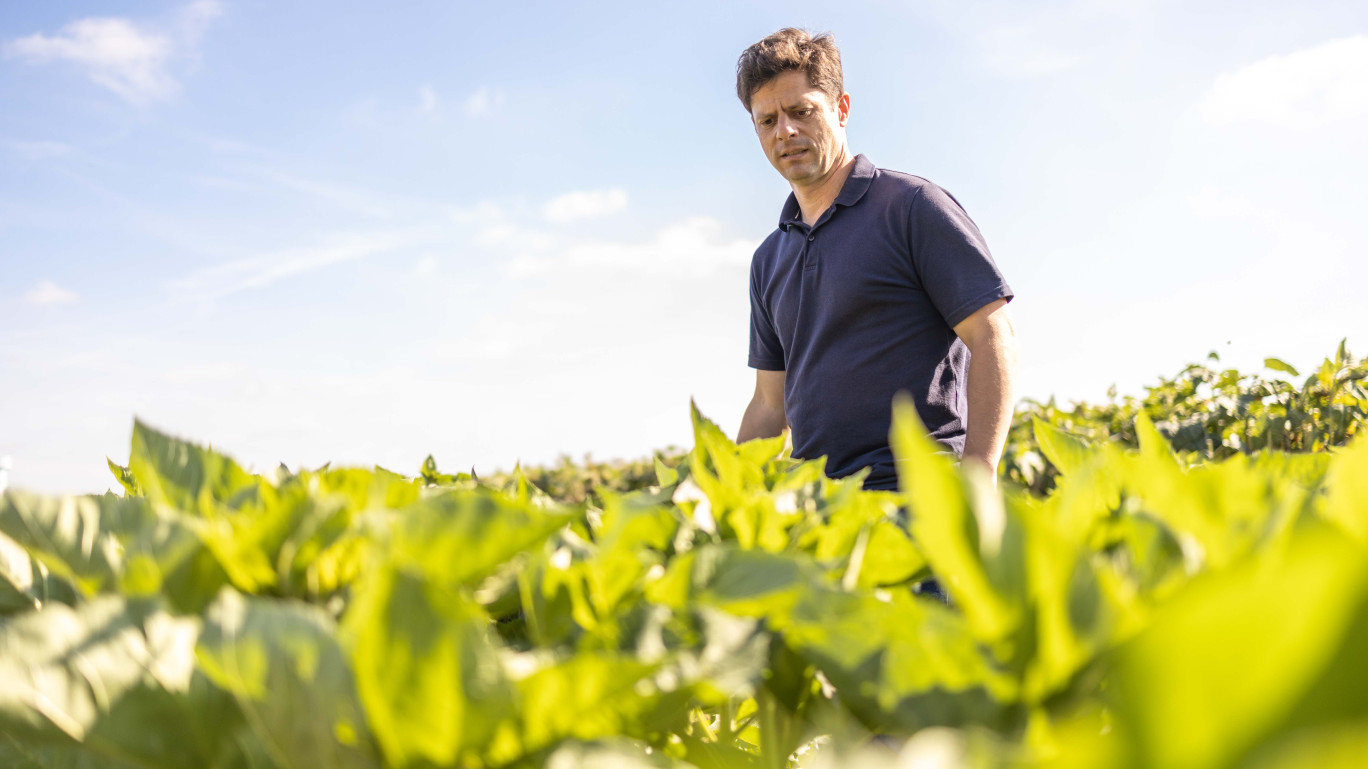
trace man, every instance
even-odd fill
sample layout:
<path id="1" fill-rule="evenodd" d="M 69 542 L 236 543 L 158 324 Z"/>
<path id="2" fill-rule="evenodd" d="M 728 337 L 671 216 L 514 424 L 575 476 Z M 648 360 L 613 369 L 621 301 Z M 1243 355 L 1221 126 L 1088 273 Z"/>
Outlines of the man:
<path id="1" fill-rule="evenodd" d="M 896 489 L 896 470 L 888 442 L 892 399 L 898 390 L 910 393 L 931 436 L 963 459 L 995 470 L 1010 426 L 1017 355 L 1014 330 L 1005 306 L 1013 296 L 974 224 L 952 196 L 923 178 L 877 168 L 862 155 L 851 155 L 846 136 L 851 100 L 843 88 L 839 51 L 830 35 L 783 29 L 748 48 L 738 60 L 737 89 L 768 160 L 792 187 L 777 228 L 754 253 L 750 277 L 751 325 L 749 365 L 757 370 L 756 390 L 742 420 L 738 441 L 774 436 L 791 427 L 794 457 L 827 456 L 827 474 L 839 478 L 869 467 L 865 488 Z"/>

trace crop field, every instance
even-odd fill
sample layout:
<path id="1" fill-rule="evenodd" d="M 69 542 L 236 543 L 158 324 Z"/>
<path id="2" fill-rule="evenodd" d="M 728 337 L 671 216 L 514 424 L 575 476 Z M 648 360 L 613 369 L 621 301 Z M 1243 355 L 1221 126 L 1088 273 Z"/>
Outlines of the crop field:
<path id="1" fill-rule="evenodd" d="M 997 481 L 938 454 L 908 402 L 895 403 L 891 441 L 899 462 L 900 492 L 862 491 L 859 478 L 828 480 L 821 462 L 788 458 L 783 437 L 737 445 L 695 409 L 693 447 L 640 463 L 563 464 L 487 478 L 443 471 L 431 457 L 412 478 L 376 467 L 249 472 L 225 454 L 135 423 L 127 464 L 109 463 L 125 494 L 58 498 L 9 489 L 0 504 L 0 766 L 24 769 L 582 767 L 709 769 L 815 767 L 1288 769 L 1361 766 L 1368 751 L 1368 436 L 1368 365 L 1343 348 L 1309 375 L 1269 358 L 1265 377 L 1198 363 L 1136 397 L 1078 406 L 1025 402 L 1020 409 Z"/>

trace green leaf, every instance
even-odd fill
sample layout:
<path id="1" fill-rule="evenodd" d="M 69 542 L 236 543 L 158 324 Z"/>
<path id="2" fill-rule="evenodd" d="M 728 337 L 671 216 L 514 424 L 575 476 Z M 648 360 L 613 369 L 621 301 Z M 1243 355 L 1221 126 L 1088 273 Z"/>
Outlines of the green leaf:
<path id="1" fill-rule="evenodd" d="M 1000 498 L 993 493 L 986 477 L 977 481 L 982 490 L 966 486 L 952 460 L 940 445 L 929 438 L 909 398 L 900 397 L 894 401 L 894 414 L 890 440 L 897 464 L 901 494 L 910 509 L 912 534 L 943 587 L 963 610 L 971 626 L 986 642 L 1005 638 L 1020 621 L 1020 607 L 998 591 L 1021 591 L 1021 582 L 1014 538 L 1008 538 L 1008 521 Z"/>
<path id="2" fill-rule="evenodd" d="M 1356 439 L 1347 447 L 1332 456 L 1326 475 L 1326 497 L 1324 511 L 1324 516 L 1342 527 L 1362 544 L 1368 545 L 1368 432 Z"/>
<path id="3" fill-rule="evenodd" d="M 130 472 L 145 495 L 154 503 L 163 504 L 187 513 L 212 516 L 222 507 L 235 508 L 255 502 L 255 493 L 261 480 L 245 471 L 227 456 L 163 434 L 135 420 L 129 464 Z"/>
<path id="4" fill-rule="evenodd" d="M 1124 735 L 1128 735 L 1136 766 L 1163 766 L 1178 769 L 1212 769 L 1229 766 L 1253 747 L 1278 734 L 1282 724 L 1332 723 L 1348 716 L 1368 716 L 1368 664 L 1362 655 L 1368 632 L 1368 562 L 1333 531 L 1312 527 L 1302 532 L 1280 558 L 1254 559 L 1192 586 L 1157 614 L 1152 625 L 1121 652 L 1115 682 L 1117 716 Z"/>
<path id="5" fill-rule="evenodd" d="M 57 603 L 0 623 L 0 713 L 0 732 L 29 747 L 53 747 L 70 758 L 86 753 L 140 766 L 176 769 L 183 767 L 224 765 L 241 720 L 231 698 L 196 673 L 194 652 L 199 622 L 170 615 L 150 605 L 131 605 L 116 596 L 101 596 L 74 609 Z"/>
<path id="6" fill-rule="evenodd" d="M 868 728 L 877 732 L 907 734 L 929 726 L 989 725 L 1004 729 L 1014 718 L 1015 684 L 983 654 L 962 617 L 946 608 L 896 592 L 888 603 L 869 597 L 830 592 L 810 592 L 797 605 L 792 616 L 782 627 L 783 641 L 825 673 L 841 697 Z"/>
<path id="7" fill-rule="evenodd" d="M 351 670 L 337 642 L 335 622 L 321 609 L 297 603 L 246 597 L 227 588 L 209 608 L 197 650 L 200 665 L 211 681 L 235 696 L 249 726 L 281 767 L 323 766 L 356 769 L 369 769 L 381 766 L 360 707 Z"/>
<path id="8" fill-rule="evenodd" d="M 645 736 L 637 723 L 642 713 L 651 710 L 655 689 L 652 685 L 638 688 L 638 684 L 654 672 L 657 666 L 639 661 L 633 657 L 609 652 L 582 652 L 564 661 L 538 671 L 518 682 L 520 734 L 523 753 L 532 753 L 567 737 L 586 740 L 619 735 Z"/>
<path id="9" fill-rule="evenodd" d="M 137 483 L 129 469 L 113 462 L 113 460 L 107 458 L 107 464 L 109 468 L 124 489 L 127 496 L 141 496 L 141 491 Z"/>
<path id="10" fill-rule="evenodd" d="M 1294 377 L 1299 376 L 1299 372 L 1291 365 L 1275 357 L 1269 357 L 1264 360 L 1264 367 L 1266 368 L 1288 374 Z"/>
<path id="11" fill-rule="evenodd" d="M 515 555 L 539 543 L 574 518 L 570 513 L 544 510 L 531 500 L 521 501 L 485 491 L 462 491 L 458 490 L 423 499 L 403 509 L 394 524 L 391 556 L 401 568 L 446 585 L 470 585 L 486 577 Z"/>
<path id="12" fill-rule="evenodd" d="M 1135 428 L 1141 456 L 1150 461 L 1178 464 L 1178 460 L 1168 440 L 1155 426 L 1147 414 L 1142 412 L 1136 416 Z"/>
<path id="13" fill-rule="evenodd" d="M 653 463 L 658 485 L 664 487 L 669 487 L 678 483 L 680 479 L 679 471 L 664 464 L 659 457 L 653 457 Z"/>
<path id="14" fill-rule="evenodd" d="M 470 764 L 490 745 L 499 724 L 513 717 L 514 690 L 502 671 L 488 628 L 488 618 L 471 599 L 424 578 L 384 564 L 373 568 L 360 584 L 343 624 L 360 697 L 370 727 L 389 767 Z"/>
<path id="15" fill-rule="evenodd" d="M 1085 441 L 1062 430 L 1037 417 L 1033 417 L 1034 436 L 1044 455 L 1063 475 L 1070 475 L 1078 471 L 1091 461 L 1094 454 L 1092 447 Z"/>
<path id="16" fill-rule="evenodd" d="M 864 589 L 898 584 L 908 581 L 927 567 L 927 561 L 902 529 L 888 521 L 879 521 L 871 527 L 858 578 L 858 585 Z"/>
<path id="17" fill-rule="evenodd" d="M 130 597 L 155 595 L 165 587 L 173 591 L 191 585 L 185 581 L 169 585 L 172 575 L 180 574 L 202 550 L 201 542 L 190 522 L 170 511 L 155 513 L 145 499 L 137 497 L 97 496 L 51 498 L 10 490 L 0 500 L 0 529 L 54 574 L 73 585 L 84 596 L 116 590 Z M 211 579 L 204 587 L 216 590 L 218 585 Z"/>

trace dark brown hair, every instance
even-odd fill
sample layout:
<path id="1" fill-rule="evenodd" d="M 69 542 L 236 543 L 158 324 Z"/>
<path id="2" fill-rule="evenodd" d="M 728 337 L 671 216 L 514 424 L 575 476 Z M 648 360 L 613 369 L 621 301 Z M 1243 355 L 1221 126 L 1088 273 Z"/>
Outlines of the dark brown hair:
<path id="1" fill-rule="evenodd" d="M 809 85 L 822 91 L 834 103 L 844 91 L 840 54 L 833 36 L 829 33 L 812 34 L 805 30 L 785 27 L 747 48 L 741 55 L 737 64 L 737 95 L 749 113 L 754 92 L 779 75 L 788 71 L 806 71 Z"/>

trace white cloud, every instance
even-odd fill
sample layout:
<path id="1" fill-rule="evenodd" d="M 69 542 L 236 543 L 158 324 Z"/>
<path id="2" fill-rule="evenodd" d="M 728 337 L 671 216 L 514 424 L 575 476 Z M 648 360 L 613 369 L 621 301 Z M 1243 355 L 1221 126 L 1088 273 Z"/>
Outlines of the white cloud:
<path id="1" fill-rule="evenodd" d="M 343 210 L 374 218 L 392 218 L 391 207 L 388 202 L 364 191 L 344 185 L 300 177 L 295 175 L 271 170 L 264 173 L 270 180 L 286 188 L 310 195 Z"/>
<path id="2" fill-rule="evenodd" d="M 414 265 L 413 272 L 415 276 L 422 278 L 428 278 L 436 274 L 440 267 L 440 261 L 436 255 L 428 254 L 420 258 Z"/>
<path id="3" fill-rule="evenodd" d="M 721 223 L 707 217 L 691 217 L 662 230 L 650 241 L 635 243 L 593 242 L 576 245 L 552 257 L 519 257 L 510 262 L 508 270 L 512 277 L 521 278 L 574 275 L 603 272 L 618 276 L 641 276 L 653 279 L 691 277 L 707 277 L 727 268 L 745 270 L 758 243 L 744 239 L 723 237 Z"/>
<path id="4" fill-rule="evenodd" d="M 1250 212 L 1252 203 L 1245 197 L 1228 193 L 1213 185 L 1208 184 L 1204 186 L 1196 193 L 1188 197 L 1188 201 L 1193 210 L 1200 216 L 1204 218 L 1217 218 L 1240 217 Z"/>
<path id="5" fill-rule="evenodd" d="M 188 45 L 193 45 L 199 42 L 207 30 L 209 23 L 223 13 L 222 5 L 216 0 L 197 0 L 180 10 L 177 19 L 177 26 L 181 39 Z"/>
<path id="6" fill-rule="evenodd" d="M 473 117 L 482 117 L 490 114 L 503 103 L 503 95 L 486 87 L 480 87 L 464 101 L 462 108 L 467 115 Z"/>
<path id="7" fill-rule="evenodd" d="M 73 292 L 62 288 L 48 280 L 43 280 L 25 295 L 26 302 L 36 305 L 50 305 L 74 302 L 79 297 Z"/>
<path id="8" fill-rule="evenodd" d="M 620 188 L 570 192 L 557 197 L 547 203 L 543 209 L 543 215 L 549 221 L 557 223 L 565 223 L 581 219 L 602 216 L 623 210 L 627 205 L 627 193 Z"/>
<path id="9" fill-rule="evenodd" d="M 133 104 L 169 99 L 178 90 L 178 83 L 167 70 L 169 60 L 178 52 L 189 52 L 202 36 L 210 20 L 221 13 L 220 5 L 212 0 L 199 0 L 183 8 L 169 33 L 119 17 L 90 17 L 71 22 L 55 35 L 37 33 L 9 41 L 2 46 L 6 58 L 15 58 L 34 64 L 63 61 L 78 65 L 93 82 L 114 92 Z"/>
<path id="10" fill-rule="evenodd" d="M 423 85 L 418 89 L 419 103 L 418 111 L 421 113 L 430 113 L 435 112 L 438 104 L 438 99 L 435 90 L 429 85 Z"/>
<path id="11" fill-rule="evenodd" d="M 687 444 L 690 434 L 686 408 L 691 396 L 729 432 L 734 430 L 755 378 L 746 365 L 748 263 L 757 242 L 737 237 L 715 220 L 693 216 L 636 242 L 576 242 L 542 259 L 521 259 L 508 270 L 525 281 L 502 289 L 507 292 L 461 336 L 448 339 L 429 352 L 443 363 L 481 372 L 478 378 L 489 402 L 514 403 L 520 425 L 536 425 L 540 443 L 570 452 L 593 448 L 596 453 L 638 455 L 667 443 Z M 496 410 L 497 418 L 480 416 L 463 423 L 470 431 L 486 425 L 493 442 L 509 436 L 510 450 L 527 446 L 524 433 L 510 432 Z M 547 377 L 556 381 L 556 398 L 545 398 Z"/>
<path id="12" fill-rule="evenodd" d="M 285 249 L 230 261 L 202 269 L 167 283 L 168 290 L 178 297 L 197 302 L 225 297 L 241 291 L 266 287 L 281 280 L 309 273 L 334 265 L 430 242 L 435 238 L 431 231 L 413 230 L 337 236 L 318 246 Z"/>
<path id="13" fill-rule="evenodd" d="M 1270 57 L 1217 77 L 1202 104 L 1202 114 L 1210 123 L 1260 122 L 1293 129 L 1314 129 L 1333 122 L 1368 114 L 1368 36 L 1356 35 L 1285 55 Z"/>
<path id="14" fill-rule="evenodd" d="M 510 214 L 498 204 L 488 201 L 483 201 L 474 206 L 448 209 L 448 214 L 452 220 L 462 227 L 463 241 L 485 247 L 514 243 L 521 249 L 538 251 L 549 247 L 552 241 L 544 234 L 516 225 Z"/>

